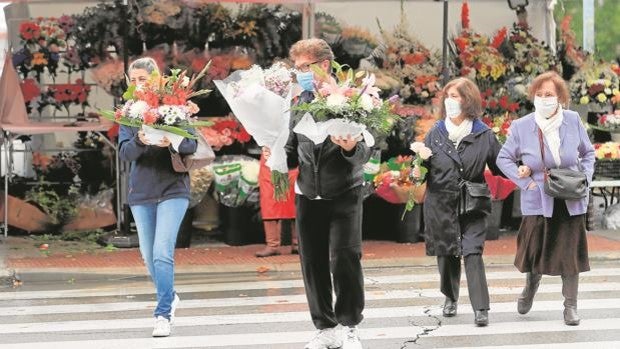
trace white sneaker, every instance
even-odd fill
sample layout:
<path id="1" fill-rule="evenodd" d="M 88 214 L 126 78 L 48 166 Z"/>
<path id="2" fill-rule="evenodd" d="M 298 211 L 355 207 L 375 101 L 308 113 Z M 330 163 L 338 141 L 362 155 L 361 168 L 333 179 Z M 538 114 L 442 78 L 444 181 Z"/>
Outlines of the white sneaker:
<path id="1" fill-rule="evenodd" d="M 171 331 L 170 321 L 164 317 L 162 316 L 158 316 L 155 320 L 154 331 L 153 329 L 152 336 L 155 337 L 166 337 L 170 335 Z"/>
<path id="2" fill-rule="evenodd" d="M 342 347 L 342 341 L 334 328 L 326 328 L 328 329 L 319 330 L 315 336 L 303 349 L 334 349 Z"/>
<path id="3" fill-rule="evenodd" d="M 177 293 L 175 291 L 175 295 L 173 300 L 171 304 L 170 321 L 171 324 L 174 324 L 175 318 L 175 313 L 178 306 L 180 302 L 180 299 Z"/>
<path id="4" fill-rule="evenodd" d="M 352 327 L 345 327 L 343 330 L 343 344 L 342 349 L 363 349 L 359 336 L 359 332 L 356 326 Z"/>

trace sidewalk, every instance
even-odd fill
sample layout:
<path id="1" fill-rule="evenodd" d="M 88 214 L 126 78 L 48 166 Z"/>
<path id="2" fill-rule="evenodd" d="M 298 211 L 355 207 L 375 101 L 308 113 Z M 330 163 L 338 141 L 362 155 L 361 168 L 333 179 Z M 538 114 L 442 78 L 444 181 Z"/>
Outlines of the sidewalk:
<path id="1" fill-rule="evenodd" d="M 101 247 L 95 250 L 77 251 L 67 247 L 55 248 L 54 244 L 50 244 L 49 250 L 40 250 L 32 240 L 22 248 L 11 247 L 18 244 L 20 238 L 10 237 L 0 244 L 0 272 L 6 273 L 10 270 L 14 270 L 21 274 L 30 273 L 91 273 L 114 274 L 142 274 L 145 270 L 138 249 L 129 249 L 107 250 Z M 252 245 L 235 247 L 214 243 L 198 245 L 187 249 L 176 250 L 176 267 L 178 273 L 204 273 L 294 271 L 299 270 L 299 256 L 289 254 L 290 247 L 286 246 L 281 248 L 283 255 L 265 258 L 257 258 L 253 255 L 263 245 Z M 390 241 L 363 241 L 363 262 L 365 267 L 392 267 L 418 265 L 435 265 L 435 257 L 426 257 L 424 243 L 402 244 Z M 620 231 L 595 231 L 588 234 L 589 255 L 592 260 L 620 260 Z M 486 264 L 512 264 L 516 248 L 516 236 L 512 234 L 501 237 L 497 240 L 486 242 L 484 255 Z"/>

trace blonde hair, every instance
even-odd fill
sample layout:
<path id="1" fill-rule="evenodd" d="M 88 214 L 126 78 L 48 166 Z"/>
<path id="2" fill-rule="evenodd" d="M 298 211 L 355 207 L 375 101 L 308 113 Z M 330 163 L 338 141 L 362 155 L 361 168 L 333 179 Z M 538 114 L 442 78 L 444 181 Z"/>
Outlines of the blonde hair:
<path id="1" fill-rule="evenodd" d="M 128 72 L 133 71 L 131 70 L 141 69 L 147 71 L 148 75 L 154 72 L 160 73 L 160 71 L 156 62 L 153 58 L 149 57 L 144 57 L 135 60 L 129 65 Z"/>
<path id="2" fill-rule="evenodd" d="M 464 77 L 460 77 L 452 80 L 446 84 L 442 91 L 441 105 L 440 106 L 441 117 L 444 118 L 446 113 L 445 108 L 445 100 L 447 97 L 448 90 L 455 86 L 461 97 L 461 108 L 462 112 L 467 118 L 472 119 L 481 116 L 483 111 L 481 94 L 476 84 L 472 81 Z"/>
<path id="3" fill-rule="evenodd" d="M 330 61 L 334 60 L 334 55 L 332 50 L 328 43 L 325 40 L 317 38 L 311 38 L 298 41 L 291 47 L 289 53 L 290 57 L 294 60 L 299 56 L 306 55 L 312 57 L 318 61 L 330 60 Z"/>
<path id="4" fill-rule="evenodd" d="M 567 107 L 570 100 L 570 94 L 568 86 L 566 82 L 557 72 L 553 71 L 549 71 L 539 75 L 534 79 L 529 87 L 528 94 L 529 98 L 533 101 L 537 91 L 541 88 L 542 84 L 548 81 L 552 81 L 555 87 L 559 102 L 563 107 Z"/>

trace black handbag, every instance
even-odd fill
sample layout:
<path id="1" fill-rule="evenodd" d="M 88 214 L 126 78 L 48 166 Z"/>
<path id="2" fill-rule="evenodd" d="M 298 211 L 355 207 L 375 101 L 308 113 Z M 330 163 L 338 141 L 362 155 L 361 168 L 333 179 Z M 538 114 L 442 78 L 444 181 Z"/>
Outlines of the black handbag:
<path id="1" fill-rule="evenodd" d="M 487 184 L 485 183 L 479 183 L 463 180 L 460 181 L 459 188 L 460 197 L 459 202 L 459 215 L 463 215 L 473 213 L 477 213 L 490 214 L 492 205 L 491 202 L 491 194 Z"/>
<path id="2" fill-rule="evenodd" d="M 544 172 L 544 192 L 551 197 L 564 200 L 578 200 L 584 198 L 588 195 L 588 185 L 585 173 L 569 169 L 563 169 L 559 168 L 553 169 L 548 169 L 545 164 L 543 133 L 539 127 L 538 133 Z"/>

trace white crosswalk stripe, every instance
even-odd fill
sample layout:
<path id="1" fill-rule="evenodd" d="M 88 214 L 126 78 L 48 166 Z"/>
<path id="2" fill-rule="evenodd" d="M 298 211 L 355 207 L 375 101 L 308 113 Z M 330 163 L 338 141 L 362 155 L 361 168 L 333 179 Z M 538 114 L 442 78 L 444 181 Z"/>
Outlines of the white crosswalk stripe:
<path id="1" fill-rule="evenodd" d="M 103 349 L 124 348 L 300 348 L 314 333 L 309 317 L 302 282 L 298 278 L 279 280 L 205 283 L 195 278 L 179 278 L 177 290 L 182 298 L 171 338 L 150 338 L 153 289 L 148 282 L 133 282 L 120 286 L 112 284 L 96 287 L 34 291 L 0 291 L 0 349 L 73 348 Z M 492 300 L 489 327 L 475 327 L 464 277 L 457 317 L 448 319 L 441 316 L 442 295 L 437 288 L 438 277 L 434 268 L 403 268 L 399 270 L 371 270 L 366 273 L 367 303 L 364 322 L 360 326 L 365 349 L 418 348 L 497 348 L 501 349 L 620 348 L 620 268 L 600 267 L 583 274 L 580 289 L 579 310 L 583 319 L 580 326 L 569 327 L 563 324 L 561 285 L 560 277 L 544 277 L 530 314 L 523 316 L 516 313 L 516 298 L 521 291 L 524 276 L 508 266 L 489 267 L 487 277 Z"/>

